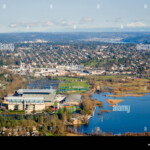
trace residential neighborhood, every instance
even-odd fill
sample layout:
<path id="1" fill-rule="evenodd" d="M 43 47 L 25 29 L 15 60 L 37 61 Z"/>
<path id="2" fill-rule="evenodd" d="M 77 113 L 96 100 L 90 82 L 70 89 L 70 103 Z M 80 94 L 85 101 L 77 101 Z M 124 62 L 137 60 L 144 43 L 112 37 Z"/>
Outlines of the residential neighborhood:
<path id="1" fill-rule="evenodd" d="M 32 43 L 15 44 L 15 50 L 6 52 L 7 51 L 0 51 L 1 62 L 1 66 L 8 69 L 16 74 L 24 75 L 28 74 L 33 77 L 60 76 L 74 76 L 103 75 L 136 75 L 138 74 L 144 76 L 148 76 L 150 72 L 149 59 L 149 50 L 142 50 L 137 49 L 137 44 L 106 44 L 98 44 L 100 45 L 93 44 L 91 47 L 87 42 L 83 45 L 79 43 L 80 44 L 60 45 L 52 45 L 47 42 L 40 43 L 34 42 Z"/>

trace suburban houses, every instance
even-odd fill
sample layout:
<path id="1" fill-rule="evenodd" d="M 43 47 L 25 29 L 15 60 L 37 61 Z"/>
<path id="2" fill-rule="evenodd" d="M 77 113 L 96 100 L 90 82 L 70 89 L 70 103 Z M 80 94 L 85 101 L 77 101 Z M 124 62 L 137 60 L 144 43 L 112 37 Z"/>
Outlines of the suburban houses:
<path id="1" fill-rule="evenodd" d="M 40 42 L 33 41 L 33 43 L 21 43 L 15 44 L 15 48 L 14 51 L 10 51 L 5 55 L 6 51 L 0 51 L 1 56 L 3 62 L 3 58 L 7 59 L 7 58 L 11 57 L 12 63 L 7 62 L 2 64 L 3 68 L 6 68 L 16 74 L 24 75 L 28 74 L 35 77 L 56 76 L 71 76 L 78 75 L 76 76 L 101 75 L 114 75 L 119 74 L 126 75 L 124 74 L 131 75 L 136 75 L 136 73 L 144 75 L 144 76 L 149 74 L 150 70 L 149 66 L 149 62 L 146 61 L 149 55 L 149 50 L 147 45 L 143 45 L 141 46 L 148 48 L 144 50 L 138 48 L 142 45 L 128 44 L 128 48 L 126 45 L 118 43 L 112 44 L 111 43 L 105 44 L 100 43 L 96 45 L 89 46 L 89 45 L 85 43 L 84 46 L 82 44 L 77 47 L 76 44 L 69 45 L 57 44 L 51 44 L 48 42 L 44 42 L 38 43 Z"/>

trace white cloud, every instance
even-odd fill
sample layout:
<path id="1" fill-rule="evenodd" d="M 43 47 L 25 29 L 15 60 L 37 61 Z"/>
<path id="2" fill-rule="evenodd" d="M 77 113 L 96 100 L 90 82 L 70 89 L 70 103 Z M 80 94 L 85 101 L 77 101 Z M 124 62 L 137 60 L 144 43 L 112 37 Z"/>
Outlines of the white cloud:
<path id="1" fill-rule="evenodd" d="M 135 22 L 127 24 L 127 27 L 145 27 L 146 25 L 144 23 L 140 22 Z"/>
<path id="2" fill-rule="evenodd" d="M 91 18 L 89 17 L 85 17 L 81 19 L 80 22 L 80 23 L 84 24 L 85 23 L 89 23 L 95 21 Z"/>
<path id="3" fill-rule="evenodd" d="M 7 8 L 6 7 L 6 4 L 3 4 L 3 9 Z"/>
<path id="4" fill-rule="evenodd" d="M 51 20 L 52 21 L 48 21 L 36 22 L 37 23 L 33 22 L 26 22 L 12 23 L 8 26 L 11 28 L 24 27 L 28 27 L 26 26 L 31 27 L 35 27 L 39 26 L 46 27 L 57 27 L 55 26 L 64 27 L 70 27 L 74 25 L 76 23 L 66 20 L 57 21 Z"/>
<path id="5" fill-rule="evenodd" d="M 8 26 L 12 28 L 19 27 L 34 27 L 38 25 L 38 23 L 28 22 L 22 22 L 18 23 L 12 23 Z"/>
<path id="6" fill-rule="evenodd" d="M 17 27 L 17 24 L 16 23 L 13 23 L 8 26 L 12 28 Z"/>
<path id="7" fill-rule="evenodd" d="M 147 9 L 147 4 L 144 4 L 144 8 Z"/>
<path id="8" fill-rule="evenodd" d="M 74 24 L 74 23 L 66 20 L 62 20 L 61 22 L 60 20 L 60 25 L 63 26 L 73 26 Z"/>
<path id="9" fill-rule="evenodd" d="M 42 22 L 41 25 L 47 27 L 52 27 L 56 25 L 56 22 L 54 21 L 44 21 L 46 22 Z"/>

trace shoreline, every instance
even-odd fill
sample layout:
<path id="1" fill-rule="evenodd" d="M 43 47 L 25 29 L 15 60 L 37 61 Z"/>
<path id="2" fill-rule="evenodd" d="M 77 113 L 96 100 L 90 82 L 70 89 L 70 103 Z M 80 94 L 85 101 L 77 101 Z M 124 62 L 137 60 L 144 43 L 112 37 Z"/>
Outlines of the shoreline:
<path id="1" fill-rule="evenodd" d="M 120 104 L 118 103 L 125 101 L 121 99 L 116 99 L 118 100 L 114 99 L 106 99 L 106 102 L 111 105 L 108 106 L 113 107 L 113 105 L 115 105 Z"/>
<path id="2" fill-rule="evenodd" d="M 146 132 L 131 132 L 121 133 L 110 135 L 113 136 L 150 136 L 150 131 Z M 148 94 L 143 93 L 137 94 L 134 93 L 130 94 L 120 94 L 110 95 L 106 95 L 104 96 L 113 97 L 127 97 L 131 96 L 136 97 L 141 97 L 146 95 Z M 125 101 L 122 99 L 106 99 L 107 103 L 111 104 L 108 106 L 111 107 L 112 107 L 118 104 L 119 103 Z M 114 112 L 110 110 L 105 110 L 101 109 L 98 113 L 100 115 L 104 112 Z M 94 92 L 91 88 L 91 90 L 87 92 L 88 96 L 92 96 L 94 93 Z M 97 107 L 99 106 L 95 106 L 95 109 L 93 111 L 93 115 L 94 115 L 96 107 Z M 97 98 L 96 101 L 98 101 Z M 105 92 L 104 90 L 103 92 Z M 92 115 L 91 117 L 93 117 Z M 91 100 L 91 97 L 90 98 Z M 90 133 L 89 134 L 90 136 Z"/>
<path id="3" fill-rule="evenodd" d="M 114 95 L 105 95 L 108 97 L 131 97 L 129 96 L 137 97 L 141 97 L 147 95 L 145 94 L 116 94 Z"/>

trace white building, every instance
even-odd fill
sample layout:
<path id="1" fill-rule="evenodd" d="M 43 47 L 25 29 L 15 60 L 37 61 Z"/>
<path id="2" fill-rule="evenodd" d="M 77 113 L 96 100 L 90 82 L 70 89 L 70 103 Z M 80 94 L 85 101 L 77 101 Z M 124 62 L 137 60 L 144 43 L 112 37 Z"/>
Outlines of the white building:
<path id="1" fill-rule="evenodd" d="M 101 75 L 106 72 L 104 71 L 106 70 L 93 70 L 89 73 L 91 73 L 91 75 Z"/>
<path id="2" fill-rule="evenodd" d="M 36 97 L 36 98 L 40 98 L 40 97 L 44 98 L 44 102 L 54 102 L 54 99 L 56 95 L 56 90 L 54 89 L 21 89 L 16 92 L 21 95 L 25 98 Z"/>
<path id="3" fill-rule="evenodd" d="M 137 44 L 136 48 L 138 49 L 136 50 L 150 50 L 150 44 Z"/>
<path id="4" fill-rule="evenodd" d="M 6 44 L 0 43 L 0 50 L 9 50 L 14 51 L 14 44 L 10 43 L 11 44 Z"/>
<path id="5" fill-rule="evenodd" d="M 12 96 L 14 97 L 7 97 L 6 99 L 8 102 L 8 110 L 25 110 L 30 112 L 33 111 L 37 111 L 44 110 L 45 108 L 44 98 L 42 97 L 28 97 L 24 98 L 26 97 Z"/>

